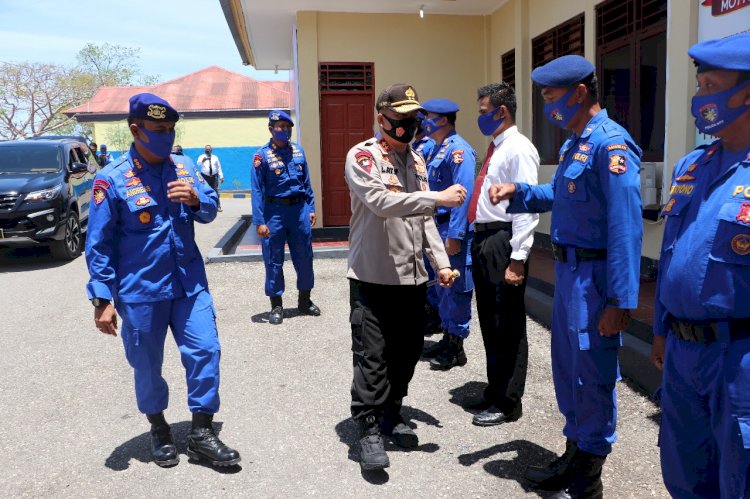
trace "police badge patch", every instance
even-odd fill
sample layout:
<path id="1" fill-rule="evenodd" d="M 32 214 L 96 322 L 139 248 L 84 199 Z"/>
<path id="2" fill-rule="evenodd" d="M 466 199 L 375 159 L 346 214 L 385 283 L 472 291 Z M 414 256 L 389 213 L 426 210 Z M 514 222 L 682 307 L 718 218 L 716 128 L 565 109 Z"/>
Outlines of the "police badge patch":
<path id="1" fill-rule="evenodd" d="M 750 254 L 750 234 L 737 234 L 731 241 L 731 247 L 734 252 L 739 255 L 744 256 Z"/>
<path id="2" fill-rule="evenodd" d="M 150 213 L 147 211 L 145 211 L 140 213 L 138 217 L 140 222 L 143 224 L 147 224 L 151 222 L 152 217 Z"/>
<path id="3" fill-rule="evenodd" d="M 253 166 L 256 168 L 260 167 L 261 163 L 262 165 L 263 157 L 259 154 L 255 154 L 253 160 Z"/>
<path id="4" fill-rule="evenodd" d="M 371 153 L 364 151 L 360 151 L 354 154 L 355 162 L 364 170 L 369 174 L 371 171 L 373 160 Z"/>
<path id="5" fill-rule="evenodd" d="M 464 152 L 463 150 L 457 149 L 458 150 L 454 150 L 451 152 L 454 165 L 455 164 L 460 164 L 463 162 L 464 158 L 463 159 Z"/>
<path id="6" fill-rule="evenodd" d="M 151 203 L 151 199 L 147 196 L 140 196 L 135 202 L 136 206 L 145 206 Z"/>
<path id="7" fill-rule="evenodd" d="M 96 206 L 100 204 L 104 201 L 105 197 L 105 190 L 97 188 L 92 191 L 92 198 Z"/>
<path id="8" fill-rule="evenodd" d="M 621 174 L 627 171 L 626 159 L 625 156 L 620 154 L 613 154 L 609 156 L 609 171 L 615 174 Z"/>

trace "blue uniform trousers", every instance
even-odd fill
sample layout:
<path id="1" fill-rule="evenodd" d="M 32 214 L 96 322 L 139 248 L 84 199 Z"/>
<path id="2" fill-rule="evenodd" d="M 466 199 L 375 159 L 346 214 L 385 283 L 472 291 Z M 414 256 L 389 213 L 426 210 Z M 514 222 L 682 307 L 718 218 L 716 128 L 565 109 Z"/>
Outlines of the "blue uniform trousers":
<path id="1" fill-rule="evenodd" d="M 466 264 L 468 252 L 472 242 L 472 238 L 466 238 L 462 243 L 461 251 L 457 254 L 449 257 L 451 268 L 458 269 L 461 273 L 460 277 L 456 279 L 450 289 L 437 285 L 429 289 L 435 291 L 435 297 L 438 303 L 437 307 L 439 311 L 442 327 L 450 334 L 465 338 L 469 336 L 469 328 L 471 320 L 471 304 L 474 286 L 471 266 Z"/>
<path id="2" fill-rule="evenodd" d="M 707 344 L 684 341 L 670 334 L 667 339 L 662 388 L 662 415 L 660 435 L 661 462 L 665 484 L 671 495 L 682 499 L 709 498 L 737 499 L 750 496 L 749 468 L 750 464 L 750 338 L 732 342 L 720 340 Z"/>
<path id="3" fill-rule="evenodd" d="M 310 291 L 314 286 L 314 279 L 312 262 L 313 258 L 311 228 L 308 209 L 306 203 L 300 202 L 293 205 L 286 205 L 266 203 L 264 209 L 264 216 L 270 231 L 270 237 L 262 239 L 262 252 L 266 270 L 265 292 L 267 296 L 274 297 L 283 295 L 285 288 L 283 269 L 285 244 L 288 243 L 292 262 L 297 274 L 297 290 Z"/>
<path id="4" fill-rule="evenodd" d="M 607 262 L 603 260 L 576 262 L 575 248 L 568 248 L 568 262 L 555 261 L 555 288 L 552 323 L 551 346 L 553 378 L 558 406 L 566 421 L 563 433 L 567 438 L 577 442 L 578 447 L 585 451 L 599 455 L 608 455 L 615 440 L 617 409 L 615 386 L 619 377 L 618 353 L 621 342 L 620 334 L 610 337 L 602 337 L 597 329 L 598 321 L 604 308 L 607 285 Z"/>
<path id="5" fill-rule="evenodd" d="M 129 303 L 117 302 L 117 309 L 122 319 L 121 334 L 128 362 L 134 369 L 135 387 L 138 409 L 145 414 L 157 414 L 168 407 L 168 386 L 162 375 L 163 354 L 167 327 L 171 327 L 172 333 L 180 351 L 182 363 L 186 370 L 188 405 L 191 412 L 212 414 L 217 412 L 220 404 L 219 393 L 219 364 L 221 348 L 216 327 L 212 297 L 206 289 L 192 296 L 156 302 Z"/>

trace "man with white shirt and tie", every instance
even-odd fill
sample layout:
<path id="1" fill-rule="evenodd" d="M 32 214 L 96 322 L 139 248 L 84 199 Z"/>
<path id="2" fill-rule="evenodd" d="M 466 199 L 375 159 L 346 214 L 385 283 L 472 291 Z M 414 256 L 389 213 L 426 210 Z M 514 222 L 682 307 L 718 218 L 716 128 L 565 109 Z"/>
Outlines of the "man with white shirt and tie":
<path id="1" fill-rule="evenodd" d="M 223 171 L 218 156 L 212 154 L 212 145 L 205 145 L 204 154 L 202 154 L 198 157 L 197 164 L 201 169 L 201 173 L 209 185 L 216 191 L 218 196 L 219 191 L 219 187 L 224 181 Z M 222 211 L 221 206 L 220 197 L 219 200 L 218 211 Z"/>
<path id="2" fill-rule="evenodd" d="M 516 98 L 513 87 L 504 82 L 488 84 L 478 89 L 479 118 L 478 125 L 483 134 L 493 138 L 475 185 L 469 208 L 469 223 L 474 222 L 475 236 L 471 248 L 478 314 L 486 355 L 488 386 L 484 389 L 483 400 L 476 406 L 484 410 L 473 417 L 473 424 L 481 426 L 491 426 L 520 419 L 527 371 L 528 353 L 524 296 L 528 271 L 528 259 L 539 218 L 538 214 L 508 214 L 505 210 L 507 203 L 491 204 L 488 193 L 490 185 L 499 182 L 522 182 L 536 185 L 540 156 L 533 144 L 515 126 Z"/>

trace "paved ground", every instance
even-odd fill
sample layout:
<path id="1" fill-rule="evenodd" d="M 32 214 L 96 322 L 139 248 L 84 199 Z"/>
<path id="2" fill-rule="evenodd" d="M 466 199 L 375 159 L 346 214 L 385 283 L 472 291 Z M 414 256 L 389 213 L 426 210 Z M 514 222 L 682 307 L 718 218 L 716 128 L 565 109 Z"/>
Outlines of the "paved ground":
<path id="1" fill-rule="evenodd" d="M 351 371 L 346 264 L 343 260 L 317 259 L 314 297 L 324 312 L 320 318 L 298 317 L 289 309 L 282 326 L 267 325 L 268 301 L 263 295 L 262 263 L 209 264 L 209 280 L 217 305 L 222 345 L 222 410 L 216 419 L 223 439 L 243 453 L 243 467 L 223 472 L 188 462 L 183 441 L 190 426 L 185 401 L 184 373 L 173 343 L 168 340 L 164 372 L 172 390 L 167 416 L 178 439 L 183 461 L 173 469 L 160 469 L 149 461 L 147 424 L 135 407 L 131 370 L 125 361 L 120 340 L 100 335 L 93 326 L 93 311 L 83 292 L 87 277 L 83 257 L 64 265 L 53 262 L 45 251 L 0 251 L 0 302 L 4 304 L 0 328 L 2 423 L 0 427 L 0 489 L 4 497 L 301 497 L 538 497 L 520 478 L 526 464 L 548 459 L 564 450 L 550 376 L 547 329 L 529 320 L 530 366 L 523 418 L 517 423 L 490 428 L 473 427 L 460 402 L 481 393 L 484 365 L 480 336 L 474 333 L 466 343 L 469 365 L 444 373 L 431 371 L 420 361 L 406 404 L 406 414 L 416 428 L 422 445 L 409 453 L 390 447 L 391 466 L 386 473 L 362 474 L 355 458 L 356 428 L 347 416 Z M 661 482 L 657 447 L 658 409 L 642 394 L 625 383 L 620 384 L 619 442 L 605 469 L 605 498 L 668 497 Z M 205 255 L 243 211 L 249 211 L 249 200 L 222 199 L 225 210 L 213 224 L 198 229 L 199 244 Z M 290 263 L 286 270 L 294 289 L 294 274 Z M 290 306 L 296 305 L 296 291 L 286 300 Z"/>

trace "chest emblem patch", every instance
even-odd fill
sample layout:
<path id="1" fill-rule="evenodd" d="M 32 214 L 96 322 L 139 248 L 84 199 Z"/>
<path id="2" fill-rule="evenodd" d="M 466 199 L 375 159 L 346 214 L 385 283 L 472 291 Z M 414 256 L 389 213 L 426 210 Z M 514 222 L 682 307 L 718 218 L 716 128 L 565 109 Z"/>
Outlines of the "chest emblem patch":
<path id="1" fill-rule="evenodd" d="M 576 183 L 573 181 L 569 181 L 567 185 L 567 189 L 570 194 L 572 194 L 576 192 Z"/>
<path id="2" fill-rule="evenodd" d="M 736 220 L 745 224 L 750 224 L 750 203 L 742 203 L 739 211 L 736 217 Z"/>
<path id="3" fill-rule="evenodd" d="M 668 201 L 668 202 L 665 206 L 662 212 L 663 213 L 670 213 L 672 210 L 677 200 L 673 198 Z"/>
<path id="4" fill-rule="evenodd" d="M 138 217 L 140 222 L 143 224 L 147 224 L 151 222 L 152 218 L 151 214 L 147 211 L 143 211 L 145 212 L 140 213 Z"/>
<path id="5" fill-rule="evenodd" d="M 731 241 L 731 247 L 733 251 L 737 254 L 744 256 L 750 254 L 750 234 L 737 234 Z"/>
<path id="6" fill-rule="evenodd" d="M 151 199 L 147 196 L 140 196 L 135 202 L 136 206 L 145 206 L 151 203 Z"/>

